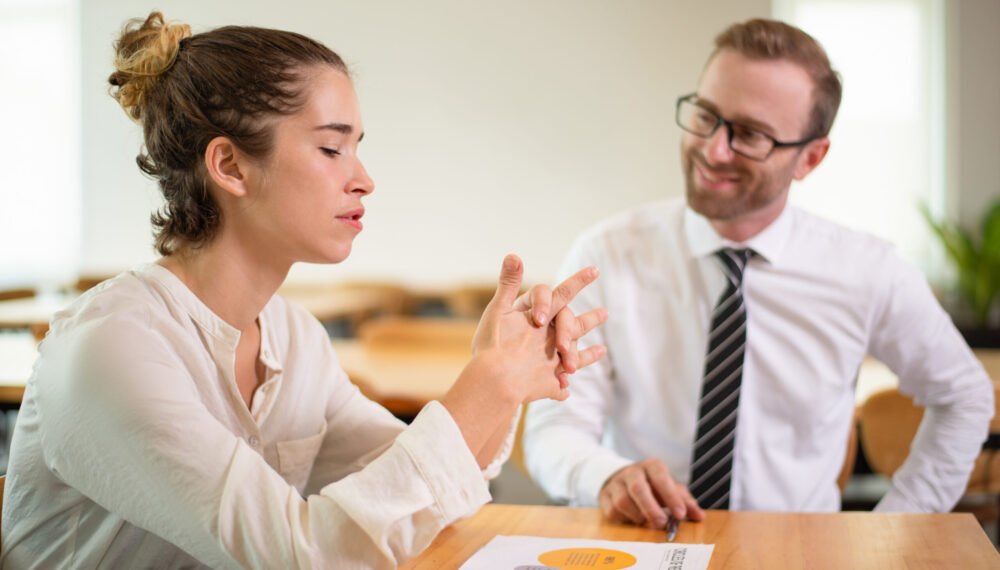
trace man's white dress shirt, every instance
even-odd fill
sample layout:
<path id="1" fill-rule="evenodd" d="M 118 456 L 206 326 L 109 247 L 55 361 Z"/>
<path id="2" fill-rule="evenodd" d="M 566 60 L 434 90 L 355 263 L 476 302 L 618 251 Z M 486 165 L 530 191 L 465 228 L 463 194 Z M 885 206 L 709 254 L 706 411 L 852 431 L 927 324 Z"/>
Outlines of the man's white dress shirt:
<path id="1" fill-rule="evenodd" d="M 769 227 L 743 244 L 721 239 L 706 219 L 687 208 L 683 199 L 672 199 L 617 216 L 579 238 L 563 268 L 565 275 L 591 263 L 601 270 L 601 278 L 580 294 L 572 306 L 577 313 L 602 306 L 608 309 L 608 323 L 582 340 L 581 345 L 605 343 L 608 357 L 573 376 L 570 398 L 565 403 L 537 402 L 529 407 L 524 438 L 527 467 L 549 495 L 577 505 L 595 505 L 603 483 L 616 471 L 641 459 L 660 458 L 678 481 L 688 483 L 711 313 L 725 287 L 725 276 L 713 253 L 723 247 L 749 247 L 755 252 L 744 273 L 747 338 L 734 456 L 731 504 L 733 510 L 839 511 L 840 497 L 836 480 L 845 456 L 858 370 L 866 353 L 882 361 L 900 377 L 900 390 L 928 408 L 908 459 L 893 478 L 891 489 L 877 507 L 885 511 L 948 511 L 961 495 L 994 411 L 992 383 L 916 269 L 901 261 L 887 242 L 842 227 L 790 206 Z"/>
<path id="2" fill-rule="evenodd" d="M 7 568 L 388 568 L 422 550 L 444 526 L 475 511 L 490 499 L 485 478 L 497 473 L 511 441 L 484 474 L 451 417 L 440 403 L 430 402 L 409 427 L 360 394 L 341 369 L 323 327 L 305 311 L 275 296 L 259 315 L 264 378 L 248 409 L 237 388 L 233 370 L 240 333 L 218 317 L 171 273 L 159 265 L 147 265 L 98 286 L 55 317 L 27 387 L 14 435 L 3 506 L 2 565 Z"/>

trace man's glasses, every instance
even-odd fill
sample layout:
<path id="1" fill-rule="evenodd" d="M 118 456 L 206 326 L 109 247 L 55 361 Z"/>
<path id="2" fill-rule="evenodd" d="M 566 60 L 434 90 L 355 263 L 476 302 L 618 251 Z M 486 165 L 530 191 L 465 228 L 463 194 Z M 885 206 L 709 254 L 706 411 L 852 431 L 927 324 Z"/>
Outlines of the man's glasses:
<path id="1" fill-rule="evenodd" d="M 814 136 L 803 140 L 788 142 L 779 141 L 769 135 L 749 127 L 723 119 L 716 113 L 698 104 L 696 92 L 677 99 L 676 114 L 676 123 L 685 131 L 694 135 L 705 138 L 712 136 L 722 124 L 728 129 L 728 145 L 735 153 L 755 161 L 765 161 L 776 148 L 803 146 L 821 137 Z"/>

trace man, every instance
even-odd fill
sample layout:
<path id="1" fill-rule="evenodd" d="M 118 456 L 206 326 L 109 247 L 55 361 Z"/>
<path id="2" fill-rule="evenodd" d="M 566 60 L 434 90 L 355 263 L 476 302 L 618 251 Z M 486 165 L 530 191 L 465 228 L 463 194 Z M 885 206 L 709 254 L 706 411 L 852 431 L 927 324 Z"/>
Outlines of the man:
<path id="1" fill-rule="evenodd" d="M 659 203 L 613 218 L 578 239 L 564 269 L 594 264 L 603 272 L 601 282 L 580 294 L 574 311 L 605 305 L 610 316 L 607 326 L 584 340 L 608 346 L 607 359 L 577 374 L 567 403 L 532 403 L 526 421 L 525 448 L 528 470 L 552 497 L 580 505 L 599 504 L 607 518 L 662 528 L 668 512 L 679 519 L 702 519 L 704 509 L 799 511 L 836 511 L 841 503 L 836 478 L 843 462 L 854 406 L 854 379 L 865 355 L 870 353 L 898 373 L 901 390 L 927 409 L 910 453 L 877 510 L 925 512 L 950 510 L 962 494 L 994 409 L 990 380 L 933 296 L 919 272 L 898 259 L 887 242 L 838 226 L 786 204 L 791 181 L 803 179 L 821 163 L 831 144 L 827 137 L 840 101 L 841 84 L 821 46 L 799 29 L 776 21 L 754 20 L 731 27 L 720 35 L 695 92 L 676 103 L 687 198 Z"/>

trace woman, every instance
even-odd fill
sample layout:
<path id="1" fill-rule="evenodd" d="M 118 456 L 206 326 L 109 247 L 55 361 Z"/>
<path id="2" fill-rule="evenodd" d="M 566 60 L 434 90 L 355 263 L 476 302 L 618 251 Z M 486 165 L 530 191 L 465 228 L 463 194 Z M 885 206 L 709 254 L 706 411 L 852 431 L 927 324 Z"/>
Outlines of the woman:
<path id="1" fill-rule="evenodd" d="M 21 568 L 169 567 L 350 568 L 390 567 L 422 550 L 442 528 L 490 500 L 484 479 L 496 473 L 509 452 L 512 421 L 520 404 L 540 398 L 566 398 L 566 374 L 601 357 L 601 347 L 575 353 L 574 340 L 604 320 L 603 310 L 574 318 L 563 306 L 597 274 L 586 269 L 551 293 L 543 287 L 518 300 L 522 266 L 515 256 L 505 258 L 497 293 L 478 328 L 472 359 L 443 399 L 428 405 L 408 428 L 358 392 L 341 370 L 322 327 L 310 315 L 273 295 L 295 261 L 337 263 L 346 258 L 362 225 L 362 199 L 374 188 L 356 153 L 363 130 L 353 86 L 341 58 L 317 42 L 289 32 L 232 26 L 192 36 L 187 26 L 165 24 L 159 12 L 127 24 L 119 40 L 111 93 L 144 130 L 145 152 L 138 157 L 140 169 L 158 180 L 167 204 L 153 219 L 160 259 L 103 283 L 55 317 L 28 385 L 12 446 L 3 517 L 3 566 Z M 546 326 L 544 313 L 554 314 L 555 327 Z"/>

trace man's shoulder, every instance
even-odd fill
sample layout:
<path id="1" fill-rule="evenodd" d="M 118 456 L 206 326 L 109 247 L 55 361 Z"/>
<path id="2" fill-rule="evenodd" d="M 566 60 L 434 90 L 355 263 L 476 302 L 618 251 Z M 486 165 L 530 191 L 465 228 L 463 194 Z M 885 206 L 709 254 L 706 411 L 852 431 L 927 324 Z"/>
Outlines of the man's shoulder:
<path id="1" fill-rule="evenodd" d="M 649 239 L 682 223 L 685 204 L 683 197 L 679 197 L 650 202 L 615 214 L 593 225 L 581 234 L 579 241 L 592 244 L 602 243 L 609 246 L 624 246 L 647 243 Z"/>
<path id="2" fill-rule="evenodd" d="M 852 256 L 863 256 L 867 258 L 876 258 L 895 257 L 896 246 L 892 242 L 868 232 L 852 228 L 840 223 L 799 208 L 793 208 L 793 241 L 803 245 L 809 244 L 810 248 L 828 250 L 834 259 Z"/>

